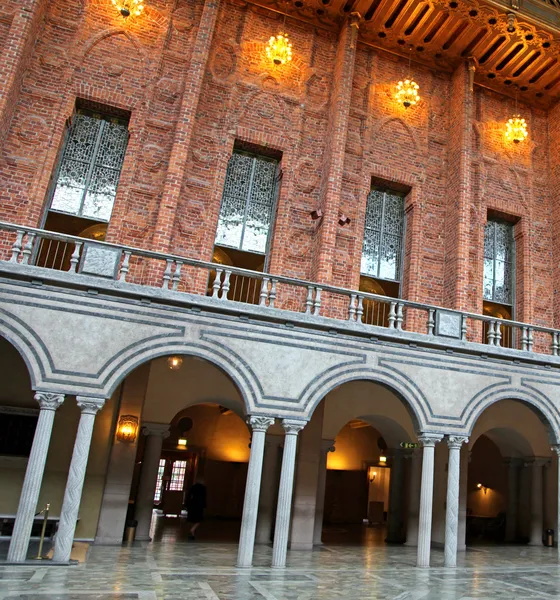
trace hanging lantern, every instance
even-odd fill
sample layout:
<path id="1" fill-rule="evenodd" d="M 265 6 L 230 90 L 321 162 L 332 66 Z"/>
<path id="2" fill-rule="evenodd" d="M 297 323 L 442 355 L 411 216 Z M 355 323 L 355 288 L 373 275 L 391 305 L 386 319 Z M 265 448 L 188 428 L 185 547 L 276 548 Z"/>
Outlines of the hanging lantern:
<path id="1" fill-rule="evenodd" d="M 172 356 L 168 357 L 167 362 L 169 369 L 173 370 L 177 370 L 181 367 L 183 360 L 181 356 Z"/>
<path id="2" fill-rule="evenodd" d="M 292 60 L 292 46 L 287 33 L 280 33 L 275 36 L 271 36 L 266 47 L 266 52 L 269 59 L 273 61 L 277 65 L 282 65 Z"/>
<path id="3" fill-rule="evenodd" d="M 506 125 L 506 130 L 505 135 L 507 140 L 515 143 L 519 143 L 524 141 L 528 137 L 528 133 L 527 124 L 524 118 L 522 118 L 518 115 L 509 119 Z"/>
<path id="4" fill-rule="evenodd" d="M 416 105 L 420 99 L 418 92 L 419 86 L 417 83 L 410 79 L 406 79 L 398 82 L 395 96 L 398 101 L 403 104 L 405 108 Z"/>
<path id="5" fill-rule="evenodd" d="M 125 18 L 129 17 L 130 15 L 137 16 L 143 12 L 144 8 L 144 0 L 112 0 L 113 5 L 115 6 L 121 15 Z"/>

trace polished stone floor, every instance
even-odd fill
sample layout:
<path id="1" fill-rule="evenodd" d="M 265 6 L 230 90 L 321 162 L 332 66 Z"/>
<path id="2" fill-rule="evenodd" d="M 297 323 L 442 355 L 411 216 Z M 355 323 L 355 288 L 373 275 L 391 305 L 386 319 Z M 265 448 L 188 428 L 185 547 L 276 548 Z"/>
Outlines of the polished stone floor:
<path id="1" fill-rule="evenodd" d="M 560 568 L 555 549 L 517 546 L 477 548 L 461 554 L 458 569 L 442 569 L 443 553 L 435 549 L 432 553 L 433 569 L 415 569 L 415 549 L 399 546 L 360 546 L 326 545 L 312 552 L 289 551 L 287 569 L 275 570 L 269 568 L 272 549 L 267 546 L 256 546 L 254 568 L 241 570 L 234 568 L 236 544 L 201 542 L 164 542 L 136 543 L 121 547 L 91 547 L 85 563 L 71 567 L 27 566 L 0 566 L 0 600 L 11 598 L 30 600 L 180 600 L 337 600 L 341 599 L 428 600 L 452 600 L 551 599 L 560 597 Z"/>

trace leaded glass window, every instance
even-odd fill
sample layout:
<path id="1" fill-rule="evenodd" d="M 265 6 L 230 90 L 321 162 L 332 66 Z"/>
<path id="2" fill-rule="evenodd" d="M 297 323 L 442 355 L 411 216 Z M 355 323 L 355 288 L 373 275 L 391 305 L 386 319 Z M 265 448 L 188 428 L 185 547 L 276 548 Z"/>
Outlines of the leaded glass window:
<path id="1" fill-rule="evenodd" d="M 394 192 L 381 189 L 373 188 L 370 192 L 367 200 L 364 236 L 361 265 L 361 273 L 376 278 L 397 281 L 401 280 L 402 245 L 404 226 L 404 197 Z"/>
<path id="2" fill-rule="evenodd" d="M 128 128 L 125 120 L 82 110 L 78 110 L 69 129 L 59 168 L 51 203 L 51 210 L 99 221 L 109 221 L 111 214 L 128 140 Z"/>
<path id="3" fill-rule="evenodd" d="M 276 179 L 278 164 L 276 160 L 239 151 L 234 151 L 228 164 L 215 243 L 219 245 L 249 252 L 265 254 L 267 250 L 268 238 L 271 226 L 276 192 Z"/>
<path id="4" fill-rule="evenodd" d="M 511 305 L 513 297 L 513 250 L 514 246 L 513 235 L 513 227 L 511 223 L 490 220 L 486 224 L 485 229 L 484 252 L 484 281 L 483 298 L 487 300 L 502 304 Z"/>

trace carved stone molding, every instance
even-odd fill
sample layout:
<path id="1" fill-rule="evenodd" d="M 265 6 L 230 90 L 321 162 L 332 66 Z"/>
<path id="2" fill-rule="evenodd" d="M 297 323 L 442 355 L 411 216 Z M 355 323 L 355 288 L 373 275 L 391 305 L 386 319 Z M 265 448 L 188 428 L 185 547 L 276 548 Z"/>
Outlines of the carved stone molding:
<path id="1" fill-rule="evenodd" d="M 39 392 L 39 391 L 35 393 L 35 400 L 39 403 L 41 410 L 49 410 L 56 411 L 63 402 L 65 397 L 64 394 L 53 393 L 49 392 Z"/>
<path id="2" fill-rule="evenodd" d="M 153 423 L 143 423 L 141 431 L 144 436 L 159 436 L 164 439 L 170 436 L 169 428 L 169 424 Z"/>
<path id="3" fill-rule="evenodd" d="M 433 433 L 421 433 L 418 437 L 419 443 L 424 447 L 434 447 L 436 443 L 440 442 L 443 438 L 443 434 Z"/>
<path id="4" fill-rule="evenodd" d="M 447 442 L 449 449 L 453 448 L 460 449 L 463 443 L 468 443 L 468 438 L 466 437 L 458 436 L 454 436 L 452 435 L 447 437 Z"/>
<path id="5" fill-rule="evenodd" d="M 293 419 L 282 419 L 282 425 L 287 435 L 296 435 L 304 428 L 307 423 L 306 421 L 297 420 Z"/>
<path id="6" fill-rule="evenodd" d="M 248 416 L 247 419 L 247 423 L 251 428 L 253 432 L 257 431 L 261 431 L 266 432 L 269 427 L 273 425 L 275 420 L 274 417 L 258 416 Z"/>
<path id="7" fill-rule="evenodd" d="M 81 396 L 76 396 L 77 403 L 82 413 L 95 415 L 103 406 L 105 404 L 106 400 L 102 398 L 89 397 Z"/>

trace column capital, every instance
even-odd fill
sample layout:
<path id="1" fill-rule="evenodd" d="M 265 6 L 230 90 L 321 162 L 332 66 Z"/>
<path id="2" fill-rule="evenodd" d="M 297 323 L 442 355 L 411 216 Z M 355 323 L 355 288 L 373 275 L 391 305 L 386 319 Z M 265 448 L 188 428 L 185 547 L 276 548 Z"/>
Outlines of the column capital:
<path id="1" fill-rule="evenodd" d="M 308 421 L 299 420 L 295 419 L 282 419 L 282 425 L 287 435 L 296 435 L 304 428 Z"/>
<path id="2" fill-rule="evenodd" d="M 249 415 L 246 420 L 247 424 L 249 425 L 253 432 L 257 431 L 266 432 L 270 426 L 274 424 L 276 418 L 260 415 Z"/>
<path id="3" fill-rule="evenodd" d="M 444 434 L 434 433 L 420 433 L 418 436 L 418 440 L 420 444 L 424 447 L 434 447 L 436 443 L 442 440 Z"/>
<path id="4" fill-rule="evenodd" d="M 169 428 L 169 424 L 155 423 L 151 423 L 147 422 L 143 423 L 141 431 L 144 436 L 159 436 L 164 439 L 170 436 Z"/>
<path id="5" fill-rule="evenodd" d="M 509 467 L 510 468 L 516 468 L 520 467 L 522 463 L 522 459 L 521 459 L 517 457 L 507 457 L 503 459 L 503 464 Z"/>
<path id="6" fill-rule="evenodd" d="M 107 400 L 103 398 L 80 396 L 76 396 L 77 403 L 83 414 L 89 414 L 94 415 L 102 408 L 106 401 Z"/>
<path id="7" fill-rule="evenodd" d="M 449 449 L 460 449 L 463 443 L 468 443 L 468 437 L 451 435 L 447 435 L 447 442 Z"/>
<path id="8" fill-rule="evenodd" d="M 560 457 L 560 444 L 556 444 L 551 446 L 551 451 L 555 453 L 556 453 L 556 455 Z"/>
<path id="9" fill-rule="evenodd" d="M 322 452 L 327 454 L 331 452 L 335 452 L 335 440 L 333 439 L 322 439 L 321 442 L 321 448 Z"/>
<path id="10" fill-rule="evenodd" d="M 546 465 L 550 462 L 550 459 L 543 457 L 532 457 L 530 458 L 525 460 L 524 466 L 530 466 L 535 469 L 537 468 L 541 468 Z"/>
<path id="11" fill-rule="evenodd" d="M 49 410 L 56 411 L 63 402 L 65 398 L 64 394 L 48 392 L 36 391 L 34 398 L 38 403 L 42 411 L 43 410 Z"/>

